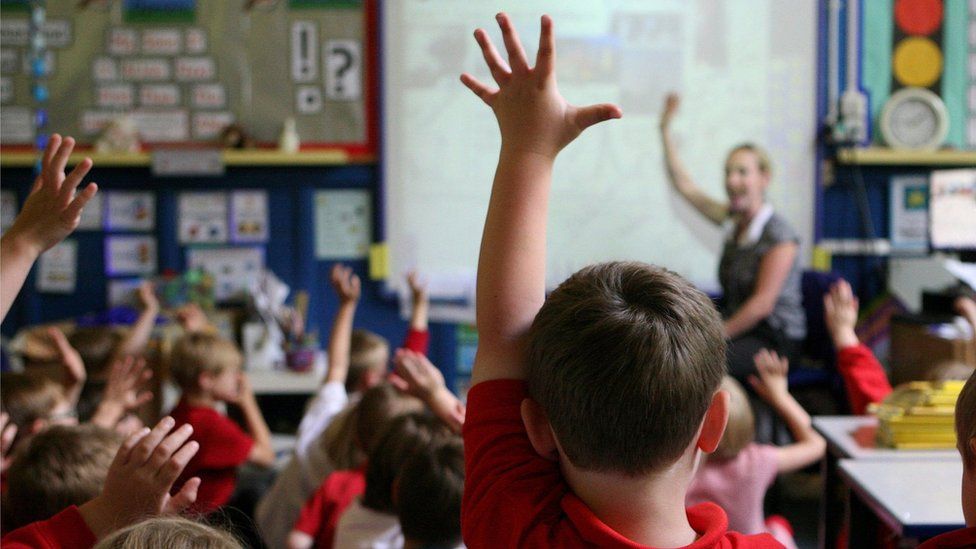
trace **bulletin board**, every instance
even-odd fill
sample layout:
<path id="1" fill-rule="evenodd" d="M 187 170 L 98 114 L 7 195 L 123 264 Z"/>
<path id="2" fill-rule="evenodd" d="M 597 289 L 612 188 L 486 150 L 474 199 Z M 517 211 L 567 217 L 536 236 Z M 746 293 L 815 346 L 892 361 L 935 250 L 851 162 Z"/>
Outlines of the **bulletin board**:
<path id="1" fill-rule="evenodd" d="M 43 34 L 48 51 L 46 79 L 50 97 L 46 113 L 50 130 L 75 136 L 81 143 L 93 143 L 111 120 L 129 113 L 145 144 L 212 142 L 228 124 L 237 123 L 259 143 L 276 143 L 285 119 L 293 116 L 303 145 L 344 148 L 352 152 L 372 152 L 374 140 L 370 104 L 371 59 L 367 28 L 372 2 L 327 0 L 92 0 L 52 0 L 48 2 Z M 2 96 L 0 139 L 2 146 L 34 144 L 33 120 L 37 114 L 30 67 L 30 13 L 28 0 L 4 0 L 0 5 L 0 41 Z"/>

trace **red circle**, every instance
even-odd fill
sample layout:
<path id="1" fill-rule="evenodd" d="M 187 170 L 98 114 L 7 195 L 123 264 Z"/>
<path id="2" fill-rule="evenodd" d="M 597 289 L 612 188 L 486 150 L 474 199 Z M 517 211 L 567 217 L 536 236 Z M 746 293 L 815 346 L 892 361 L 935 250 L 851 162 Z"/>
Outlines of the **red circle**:
<path id="1" fill-rule="evenodd" d="M 943 0 L 897 0 L 894 9 L 895 21 L 899 28 L 904 32 L 911 35 L 928 35 L 940 27 L 943 16 Z"/>

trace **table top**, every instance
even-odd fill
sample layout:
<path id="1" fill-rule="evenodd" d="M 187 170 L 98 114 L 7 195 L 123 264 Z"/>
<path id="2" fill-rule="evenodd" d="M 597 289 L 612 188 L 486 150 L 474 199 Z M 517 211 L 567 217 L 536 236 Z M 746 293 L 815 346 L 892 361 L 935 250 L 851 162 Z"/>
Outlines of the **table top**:
<path id="1" fill-rule="evenodd" d="M 958 458 L 958 452 L 954 449 L 923 450 L 876 447 L 875 436 L 879 421 L 875 416 L 865 415 L 863 416 L 817 416 L 812 419 L 813 426 L 828 441 L 828 452 L 839 458 L 886 460 L 947 459 Z"/>
<path id="2" fill-rule="evenodd" d="M 956 459 L 934 458 L 921 458 L 913 460 L 866 460 L 842 459 L 839 463 L 840 475 L 882 521 L 903 537 L 925 538 L 963 527 L 965 523 L 961 504 L 960 491 L 962 472 L 961 458 L 956 454 Z"/>

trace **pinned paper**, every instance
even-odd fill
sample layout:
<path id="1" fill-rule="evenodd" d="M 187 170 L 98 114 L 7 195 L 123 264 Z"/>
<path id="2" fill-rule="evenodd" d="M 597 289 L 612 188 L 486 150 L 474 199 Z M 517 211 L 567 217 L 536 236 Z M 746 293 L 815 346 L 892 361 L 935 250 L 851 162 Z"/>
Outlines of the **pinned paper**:
<path id="1" fill-rule="evenodd" d="M 266 242 L 268 238 L 268 199 L 266 191 L 234 191 L 231 196 L 231 241 L 236 242 Z"/>
<path id="2" fill-rule="evenodd" d="M 185 192 L 180 194 L 178 207 L 179 227 L 179 243 L 223 243 L 228 241 L 228 227 L 227 194 L 223 192 Z"/>
<path id="3" fill-rule="evenodd" d="M 106 225 L 108 230 L 151 230 L 155 228 L 155 195 L 150 191 L 129 192 L 115 191 L 108 191 L 107 196 L 107 221 Z"/>
<path id="4" fill-rule="evenodd" d="M 182 45 L 183 42 L 180 30 L 176 29 L 148 29 L 143 32 L 142 41 L 142 53 L 149 55 L 175 55 L 181 53 Z"/>
<path id="5" fill-rule="evenodd" d="M 157 245 L 156 238 L 151 236 L 111 236 L 106 238 L 105 255 L 106 273 L 111 276 L 126 275 L 146 275 L 155 274 L 157 267 Z"/>
<path id="6" fill-rule="evenodd" d="M 367 256 L 371 240 L 371 197 L 368 190 L 331 190 L 315 192 L 316 259 L 339 259 L 362 258 Z"/>
<path id="7" fill-rule="evenodd" d="M 104 193 L 100 192 L 91 198 L 86 204 L 81 214 L 79 224 L 76 230 L 101 230 L 103 227 L 103 205 Z"/>
<path id="8" fill-rule="evenodd" d="M 311 82 L 315 80 L 318 74 L 317 66 L 318 62 L 318 46 L 317 29 L 314 22 L 308 21 L 296 21 L 292 23 L 291 46 L 291 59 L 292 77 L 295 82 Z"/>
<path id="9" fill-rule="evenodd" d="M 824 247 L 815 245 L 812 250 L 811 267 L 815 270 L 821 272 L 830 272 L 832 265 L 832 256 L 830 251 Z"/>
<path id="10" fill-rule="evenodd" d="M 109 54 L 116 55 L 130 55 L 138 52 L 138 35 L 136 29 L 126 28 L 112 28 L 108 30 L 107 43 L 107 48 Z"/>
<path id="11" fill-rule="evenodd" d="M 38 260 L 38 269 L 37 290 L 41 292 L 71 294 L 76 290 L 77 268 L 77 242 L 73 240 L 65 240 L 43 253 Z"/>
<path id="12" fill-rule="evenodd" d="M 10 190 L 0 190 L 0 233 L 5 232 L 13 223 L 18 211 L 16 196 L 14 192 Z"/>
<path id="13" fill-rule="evenodd" d="M 195 248 L 187 251 L 187 266 L 191 269 L 201 269 L 212 275 L 214 279 L 214 296 L 216 300 L 221 301 L 241 296 L 257 278 L 264 268 L 264 250 L 260 248 L 248 247 L 244 248 L 229 247 L 225 248 Z"/>
<path id="14" fill-rule="evenodd" d="M 326 97 L 331 100 L 338 100 L 351 101 L 361 99 L 361 75 L 362 67 L 360 42 L 353 40 L 330 40 L 325 42 L 324 51 L 326 73 L 325 78 Z"/>
<path id="15" fill-rule="evenodd" d="M 389 248 L 386 242 L 376 243 L 371 245 L 369 251 L 369 276 L 371 280 L 385 280 L 390 277 L 389 254 Z"/>

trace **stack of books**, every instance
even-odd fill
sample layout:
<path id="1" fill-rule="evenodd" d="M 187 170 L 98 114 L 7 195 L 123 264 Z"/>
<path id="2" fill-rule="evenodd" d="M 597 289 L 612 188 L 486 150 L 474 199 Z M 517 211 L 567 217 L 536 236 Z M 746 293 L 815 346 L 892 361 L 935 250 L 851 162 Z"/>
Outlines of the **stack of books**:
<path id="1" fill-rule="evenodd" d="M 874 408 L 874 413 L 879 419 L 879 427 L 877 433 L 877 442 L 879 446 L 902 449 L 951 449 L 956 447 L 956 439 L 954 425 L 954 410 L 956 402 L 965 382 L 961 381 L 947 381 L 943 382 L 910 382 L 897 387 L 885 400 Z"/>

